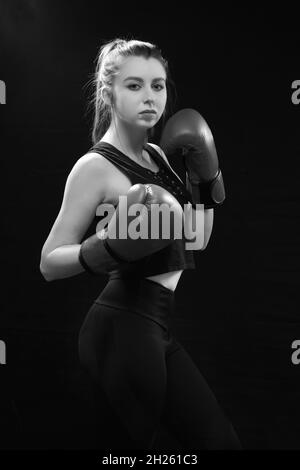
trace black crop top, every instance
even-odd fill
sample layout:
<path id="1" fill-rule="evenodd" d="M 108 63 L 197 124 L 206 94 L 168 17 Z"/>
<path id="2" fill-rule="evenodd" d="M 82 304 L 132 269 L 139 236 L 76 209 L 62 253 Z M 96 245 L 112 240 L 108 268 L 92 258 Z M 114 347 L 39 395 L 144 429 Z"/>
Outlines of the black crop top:
<path id="1" fill-rule="evenodd" d="M 100 154 L 116 166 L 121 172 L 127 176 L 133 185 L 138 183 L 147 184 L 156 184 L 164 188 L 174 196 L 181 205 L 192 202 L 191 194 L 186 189 L 180 179 L 178 179 L 158 152 L 150 144 L 145 144 L 144 148 L 151 156 L 159 168 L 158 172 L 154 172 L 140 165 L 124 154 L 111 144 L 101 141 L 89 149 L 89 152 L 95 152 Z M 180 239 L 176 239 L 167 246 L 157 252 L 145 257 L 140 260 L 126 264 L 126 267 L 111 273 L 111 277 L 119 274 L 124 275 L 137 275 L 140 277 L 145 277 L 177 270 L 195 269 L 195 263 L 193 250 L 186 250 L 185 245 L 186 241 L 183 230 L 183 237 Z M 96 216 L 88 230 L 92 234 L 96 233 L 96 227 L 102 217 Z"/>

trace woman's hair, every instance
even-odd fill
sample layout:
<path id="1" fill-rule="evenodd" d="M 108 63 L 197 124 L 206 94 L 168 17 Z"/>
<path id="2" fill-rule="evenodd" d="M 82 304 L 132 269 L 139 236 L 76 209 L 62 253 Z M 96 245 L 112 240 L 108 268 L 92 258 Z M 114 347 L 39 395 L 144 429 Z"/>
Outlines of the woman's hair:
<path id="1" fill-rule="evenodd" d="M 96 58 L 96 69 L 92 76 L 91 82 L 93 86 L 92 97 L 88 104 L 88 109 L 93 108 L 93 125 L 91 138 L 94 145 L 98 142 L 105 133 L 109 126 L 111 121 L 111 105 L 104 102 L 103 97 L 103 90 L 106 89 L 113 100 L 112 88 L 113 80 L 119 69 L 119 59 L 124 57 L 137 56 L 156 58 L 164 67 L 166 74 L 167 100 L 166 107 L 160 120 L 161 126 L 164 126 L 166 118 L 173 113 L 174 104 L 176 99 L 176 91 L 175 86 L 170 76 L 168 62 L 163 57 L 159 48 L 155 45 L 151 43 L 133 39 L 114 38 L 114 40 L 107 42 L 101 46 Z M 154 127 L 149 131 L 148 136 L 152 137 L 154 133 Z"/>

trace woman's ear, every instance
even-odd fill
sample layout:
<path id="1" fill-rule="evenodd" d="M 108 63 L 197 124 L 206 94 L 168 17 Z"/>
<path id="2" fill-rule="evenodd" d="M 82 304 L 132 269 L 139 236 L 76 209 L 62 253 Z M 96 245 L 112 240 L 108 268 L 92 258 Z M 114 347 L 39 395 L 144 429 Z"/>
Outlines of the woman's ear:
<path id="1" fill-rule="evenodd" d="M 103 101 L 106 105 L 111 106 L 112 104 L 111 96 L 111 92 L 105 87 L 101 89 L 101 96 Z"/>

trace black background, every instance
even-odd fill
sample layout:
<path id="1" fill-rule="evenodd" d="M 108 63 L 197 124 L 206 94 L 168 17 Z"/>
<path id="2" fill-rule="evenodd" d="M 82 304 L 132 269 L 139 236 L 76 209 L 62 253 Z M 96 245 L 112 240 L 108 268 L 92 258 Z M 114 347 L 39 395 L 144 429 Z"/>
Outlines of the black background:
<path id="1" fill-rule="evenodd" d="M 216 212 L 213 233 L 206 251 L 196 254 L 197 271 L 185 271 L 176 290 L 176 314 L 173 321 L 178 338 L 189 352 L 232 421 L 245 449 L 300 449 L 300 366 L 292 362 L 292 341 L 300 340 L 299 293 L 299 136 L 300 106 L 292 103 L 292 81 L 300 79 L 299 60 L 300 43 L 297 11 L 293 7 L 217 6 L 206 7 L 199 2 L 196 14 L 192 3 L 164 10 L 162 3 L 124 3 L 121 9 L 116 3 L 37 0 L 17 1 L 0 0 L 0 79 L 6 82 L 6 104 L 0 107 L 1 130 L 2 220 L 1 240 L 2 270 L 2 300 L 0 322 L 0 337 L 6 344 L 6 365 L 0 365 L 0 409 L 2 417 L 0 448 L 63 449 L 100 448 L 105 441 L 105 428 L 102 440 L 96 437 L 89 389 L 79 363 L 77 349 L 78 331 L 91 304 L 105 285 L 106 278 L 91 278 L 85 274 L 47 284 L 39 271 L 40 253 L 61 205 L 66 178 L 74 164 L 90 147 L 91 118 L 86 111 L 88 95 L 87 83 L 94 70 L 94 60 L 102 42 L 121 35 L 157 43 L 168 60 L 178 96 L 177 109 L 195 108 L 204 116 L 213 132 L 226 188 L 227 200 Z M 173 442 L 170 436 L 161 436 L 161 444 Z"/>

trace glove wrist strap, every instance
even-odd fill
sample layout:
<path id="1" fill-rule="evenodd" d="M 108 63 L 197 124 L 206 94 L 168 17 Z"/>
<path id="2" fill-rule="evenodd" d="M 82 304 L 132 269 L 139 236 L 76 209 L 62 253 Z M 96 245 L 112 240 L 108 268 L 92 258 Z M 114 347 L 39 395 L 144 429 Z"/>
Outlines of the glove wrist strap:
<path id="1" fill-rule="evenodd" d="M 225 199 L 225 192 L 222 174 L 220 169 L 217 175 L 213 180 L 208 182 L 195 184 L 191 183 L 191 190 L 193 198 L 193 203 L 204 204 L 204 209 L 214 208 L 222 204 Z"/>

